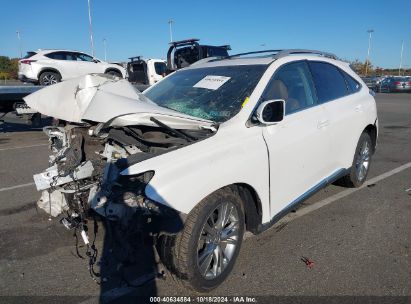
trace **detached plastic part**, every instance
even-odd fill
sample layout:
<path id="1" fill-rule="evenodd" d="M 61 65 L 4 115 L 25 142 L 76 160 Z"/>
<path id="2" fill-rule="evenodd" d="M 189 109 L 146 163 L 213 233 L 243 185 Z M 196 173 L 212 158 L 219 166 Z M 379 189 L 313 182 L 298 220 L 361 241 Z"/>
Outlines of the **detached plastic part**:
<path id="1" fill-rule="evenodd" d="M 42 209 L 52 216 L 56 217 L 63 212 L 68 210 L 69 208 L 67 204 L 67 202 L 63 193 L 57 190 L 51 192 L 45 191 L 43 191 L 41 196 L 40 198 L 37 202 L 38 207 Z"/>

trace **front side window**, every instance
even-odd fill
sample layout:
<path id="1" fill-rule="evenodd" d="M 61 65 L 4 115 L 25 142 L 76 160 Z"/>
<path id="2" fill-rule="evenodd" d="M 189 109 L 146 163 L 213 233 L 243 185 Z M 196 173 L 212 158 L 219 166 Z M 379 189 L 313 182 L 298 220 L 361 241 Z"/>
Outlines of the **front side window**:
<path id="1" fill-rule="evenodd" d="M 43 55 L 51 59 L 58 60 L 66 60 L 66 52 L 55 52 L 47 54 Z"/>
<path id="2" fill-rule="evenodd" d="M 93 57 L 90 56 L 85 54 L 79 53 L 73 53 L 76 55 L 77 59 L 77 60 L 82 61 L 92 62 L 93 61 Z"/>
<path id="3" fill-rule="evenodd" d="M 290 114 L 312 106 L 317 103 L 316 99 L 314 86 L 307 63 L 303 61 L 283 65 L 285 66 L 280 67 L 268 85 L 262 97 L 262 101 L 278 99 L 282 99 L 285 100 L 286 109 L 285 114 Z"/>
<path id="4" fill-rule="evenodd" d="M 322 62 L 309 62 L 314 81 L 319 102 L 322 103 L 336 99 L 347 95 L 350 92 L 348 92 L 346 83 L 342 75 L 338 69 L 334 66 L 330 64 Z"/>
<path id="5" fill-rule="evenodd" d="M 155 62 L 154 65 L 156 74 L 159 75 L 165 75 L 166 73 L 167 68 L 165 63 L 163 62 Z"/>
<path id="6" fill-rule="evenodd" d="M 192 116 L 217 122 L 223 122 L 228 120 L 240 111 L 243 103 L 251 94 L 267 67 L 266 65 L 243 65 L 239 66 L 225 66 L 191 69 L 178 71 L 163 80 L 143 94 L 160 106 L 174 110 Z"/>

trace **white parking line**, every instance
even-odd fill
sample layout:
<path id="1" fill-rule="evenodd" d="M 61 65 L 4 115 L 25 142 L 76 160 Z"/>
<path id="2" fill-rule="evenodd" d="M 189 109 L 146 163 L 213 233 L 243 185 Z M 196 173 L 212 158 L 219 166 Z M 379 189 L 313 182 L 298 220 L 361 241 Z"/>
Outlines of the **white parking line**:
<path id="1" fill-rule="evenodd" d="M 280 220 L 275 224 L 266 231 L 268 231 L 275 227 L 291 222 L 295 219 L 308 214 L 332 203 L 347 196 L 368 186 L 369 185 L 374 184 L 389 177 L 407 169 L 411 167 L 411 161 L 401 166 L 377 176 L 365 182 L 361 187 L 357 188 L 352 188 L 344 190 L 322 200 L 301 208 L 297 209 L 295 213 L 290 213 L 285 217 Z M 244 235 L 244 240 L 254 236 L 252 233 L 247 231 Z"/>
<path id="2" fill-rule="evenodd" d="M 331 196 L 302 208 L 298 209 L 293 215 L 291 219 L 283 221 L 281 222 L 288 222 L 296 218 L 303 216 L 323 207 L 328 205 L 353 193 L 362 189 L 368 186 L 376 183 L 411 167 L 411 161 L 401 166 L 389 171 L 370 179 L 364 183 L 361 187 L 357 188 L 352 188 L 344 190 Z"/>
<path id="3" fill-rule="evenodd" d="M 32 145 L 26 146 L 14 147 L 4 148 L 0 149 L 0 151 L 6 151 L 10 150 L 21 149 L 35 147 L 43 146 L 47 146 L 49 145 L 47 142 L 46 144 L 42 144 Z"/>
<path id="4" fill-rule="evenodd" d="M 36 184 L 33 182 L 29 183 L 23 184 L 7 187 L 3 188 L 0 188 L 0 192 L 11 190 L 17 189 L 19 188 L 28 187 Z"/>

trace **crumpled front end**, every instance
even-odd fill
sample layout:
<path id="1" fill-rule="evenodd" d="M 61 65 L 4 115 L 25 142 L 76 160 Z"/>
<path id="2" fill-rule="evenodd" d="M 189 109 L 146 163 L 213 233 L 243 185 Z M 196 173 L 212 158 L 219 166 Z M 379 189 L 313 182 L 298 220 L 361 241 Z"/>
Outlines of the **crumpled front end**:
<path id="1" fill-rule="evenodd" d="M 159 214 L 170 213 L 169 208 L 152 201 L 145 196 L 145 188 L 155 173 L 154 171 L 148 171 L 138 175 L 129 176 L 119 174 L 128 166 L 188 144 L 186 140 L 177 137 L 173 137 L 165 130 L 145 126 L 135 127 L 111 128 L 100 130 L 101 124 L 90 126 L 68 125 L 64 127 L 44 127 L 44 132 L 48 135 L 52 154 L 49 158 L 49 167 L 44 172 L 34 175 L 34 180 L 37 188 L 42 193 L 37 205 L 43 210 L 55 217 L 61 214 L 66 214 L 63 224 L 70 228 L 89 216 L 91 210 L 109 220 L 117 221 L 126 226 L 138 210 L 146 213 Z"/>

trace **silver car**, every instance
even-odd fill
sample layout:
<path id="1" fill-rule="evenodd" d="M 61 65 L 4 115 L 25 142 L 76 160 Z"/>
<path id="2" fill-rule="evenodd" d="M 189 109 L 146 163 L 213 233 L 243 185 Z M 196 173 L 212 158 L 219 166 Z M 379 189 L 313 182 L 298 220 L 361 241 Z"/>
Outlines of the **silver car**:
<path id="1" fill-rule="evenodd" d="M 411 77 L 390 77 L 385 79 L 381 82 L 379 87 L 377 87 L 377 91 L 390 93 L 391 92 L 411 92 Z"/>

